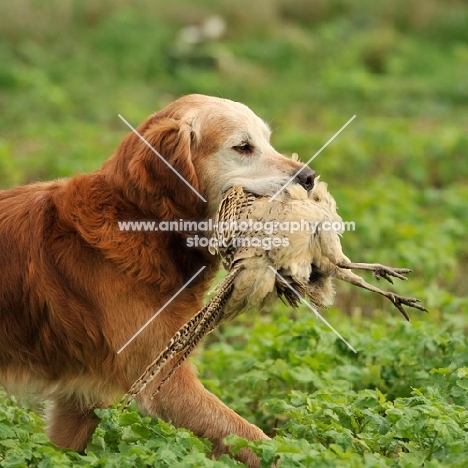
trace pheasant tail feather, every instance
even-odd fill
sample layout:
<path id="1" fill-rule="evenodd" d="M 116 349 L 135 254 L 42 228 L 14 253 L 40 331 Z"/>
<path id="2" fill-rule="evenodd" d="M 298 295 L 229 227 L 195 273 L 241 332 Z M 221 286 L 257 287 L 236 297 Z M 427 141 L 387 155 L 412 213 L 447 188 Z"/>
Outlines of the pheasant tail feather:
<path id="1" fill-rule="evenodd" d="M 188 357 L 204 336 L 216 327 L 222 320 L 222 315 L 224 307 L 231 293 L 234 285 L 234 281 L 242 267 L 234 267 L 220 284 L 218 288 L 219 292 L 198 313 L 178 330 L 166 347 L 151 364 L 147 367 L 139 378 L 134 383 L 129 390 L 124 396 L 120 403 L 126 409 L 134 398 L 144 390 L 148 384 L 152 382 L 161 372 L 168 361 L 182 353 L 182 355 L 168 373 L 162 380 L 153 394 L 153 396 L 157 393 L 165 382 L 172 376 L 175 371 Z"/>

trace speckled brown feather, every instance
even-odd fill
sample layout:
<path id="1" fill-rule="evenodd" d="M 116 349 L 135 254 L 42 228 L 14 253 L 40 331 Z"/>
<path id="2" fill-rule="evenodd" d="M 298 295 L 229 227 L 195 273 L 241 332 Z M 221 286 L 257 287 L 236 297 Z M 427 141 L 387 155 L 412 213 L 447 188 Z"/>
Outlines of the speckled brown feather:
<path id="1" fill-rule="evenodd" d="M 166 347 L 150 365 L 145 370 L 141 376 L 137 379 L 121 401 L 120 404 L 127 408 L 135 397 L 146 388 L 146 386 L 158 376 L 168 362 L 177 357 L 179 358 L 167 375 L 161 380 L 153 395 L 157 393 L 165 382 L 170 378 L 178 367 L 182 364 L 204 336 L 216 327 L 220 321 L 222 312 L 229 297 L 232 292 L 235 278 L 242 266 L 233 268 L 218 287 L 218 293 L 198 313 L 176 332 L 169 342 Z"/>

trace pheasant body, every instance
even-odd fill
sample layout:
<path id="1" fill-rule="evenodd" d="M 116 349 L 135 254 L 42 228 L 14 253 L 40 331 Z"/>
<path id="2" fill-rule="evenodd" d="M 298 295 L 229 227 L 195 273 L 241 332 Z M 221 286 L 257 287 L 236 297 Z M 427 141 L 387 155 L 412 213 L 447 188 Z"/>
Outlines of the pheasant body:
<path id="1" fill-rule="evenodd" d="M 343 254 L 340 239 L 342 220 L 338 214 L 335 200 L 328 191 L 326 183 L 316 180 L 314 187 L 309 193 L 299 185 L 290 185 L 274 199 L 256 196 L 239 186 L 232 187 L 221 198 L 210 249 L 211 254 L 219 254 L 228 273 L 216 289 L 217 293 L 213 299 L 175 334 L 166 347 L 137 380 L 124 398 L 129 400 L 141 392 L 165 367 L 170 367 L 157 387 L 156 392 L 188 356 L 204 336 L 224 321 L 232 319 L 248 309 L 265 307 L 273 303 L 278 297 L 295 308 L 303 297 L 307 297 L 315 307 L 322 308 L 332 304 L 334 299 L 333 278 L 339 279 L 387 297 L 408 320 L 408 315 L 403 305 L 426 311 L 415 298 L 406 298 L 373 286 L 350 270 L 357 269 L 372 271 L 376 279 L 384 278 L 393 284 L 392 277 L 406 280 L 403 274 L 410 273 L 409 269 L 388 267 L 380 264 L 354 263 Z"/>
<path id="2" fill-rule="evenodd" d="M 325 182 L 317 182 L 310 193 L 298 185 L 291 186 L 272 201 L 267 197 L 256 197 L 237 186 L 228 191 L 221 200 L 218 217 L 215 221 L 214 237 L 217 241 L 218 248 L 211 248 L 212 253 L 219 253 L 227 270 L 235 265 L 244 265 L 235 280 L 233 293 L 227 303 L 224 315 L 226 319 L 232 318 L 250 307 L 261 308 L 270 304 L 279 296 L 295 307 L 297 303 L 297 295 L 290 293 L 289 289 L 281 278 L 285 279 L 290 286 L 307 296 L 316 307 L 327 307 L 333 303 L 334 293 L 332 281 L 339 263 L 350 261 L 342 252 L 339 236 L 342 230 L 330 229 L 321 229 L 325 222 L 330 226 L 342 226 L 342 220 L 336 211 L 336 203 L 328 191 Z M 241 228 L 250 224 L 251 228 Z"/>

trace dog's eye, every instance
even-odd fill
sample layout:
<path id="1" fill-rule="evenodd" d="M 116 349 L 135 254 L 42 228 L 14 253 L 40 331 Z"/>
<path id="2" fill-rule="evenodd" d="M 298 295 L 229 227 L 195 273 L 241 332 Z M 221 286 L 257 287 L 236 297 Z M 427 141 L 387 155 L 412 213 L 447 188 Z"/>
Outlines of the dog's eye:
<path id="1" fill-rule="evenodd" d="M 233 147 L 233 149 L 237 152 L 241 154 L 248 154 L 253 152 L 253 147 L 250 143 L 246 142 L 244 142 L 239 145 Z"/>

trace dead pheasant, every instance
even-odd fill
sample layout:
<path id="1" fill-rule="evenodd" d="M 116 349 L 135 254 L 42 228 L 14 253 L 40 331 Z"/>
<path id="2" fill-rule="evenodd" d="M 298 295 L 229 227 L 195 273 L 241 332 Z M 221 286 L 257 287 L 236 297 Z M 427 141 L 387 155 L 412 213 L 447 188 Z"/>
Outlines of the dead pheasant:
<path id="1" fill-rule="evenodd" d="M 274 301 L 279 297 L 295 308 L 303 297 L 307 297 L 315 307 L 326 307 L 332 304 L 334 296 L 332 279 L 336 278 L 380 294 L 389 299 L 409 321 L 404 305 L 425 311 L 417 299 L 400 296 L 373 286 L 349 270 L 356 269 L 372 271 L 376 279 L 384 278 L 393 284 L 392 277 L 406 281 L 404 274 L 412 271 L 405 268 L 393 268 L 379 264 L 353 263 L 343 254 L 340 242 L 340 232 L 335 229 L 323 228 L 341 226 L 341 217 L 337 214 L 335 201 L 328 191 L 326 183 L 317 180 L 309 194 L 300 185 L 291 185 L 276 198 L 260 197 L 245 191 L 238 185 L 227 191 L 221 199 L 210 250 L 215 254 L 220 254 L 228 274 L 216 289 L 217 293 L 213 299 L 175 334 L 166 347 L 133 385 L 125 397 L 129 401 L 142 391 L 165 367 L 170 361 L 169 370 L 160 381 L 155 394 L 194 349 L 203 337 L 223 321 L 231 319 L 253 307 L 260 308 Z"/>

